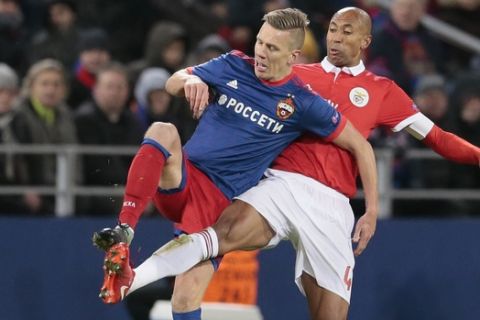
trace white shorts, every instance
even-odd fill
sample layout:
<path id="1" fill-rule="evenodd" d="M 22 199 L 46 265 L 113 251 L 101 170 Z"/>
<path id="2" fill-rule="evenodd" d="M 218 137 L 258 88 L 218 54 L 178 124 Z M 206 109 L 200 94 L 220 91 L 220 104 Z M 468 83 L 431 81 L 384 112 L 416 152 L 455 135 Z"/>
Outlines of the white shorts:
<path id="1" fill-rule="evenodd" d="M 351 294 L 352 275 L 355 262 L 352 249 L 351 235 L 354 223 L 354 215 L 347 197 L 315 180 L 299 174 L 276 170 L 268 169 L 266 173 L 267 178 L 260 181 L 258 185 L 237 197 L 239 199 L 253 206 L 269 223 L 276 233 L 275 237 L 270 241 L 267 247 L 274 247 L 282 240 L 290 240 L 296 250 L 295 281 L 301 292 L 305 294 L 301 282 L 301 274 L 305 272 L 315 278 L 319 286 L 337 294 L 349 303 Z"/>

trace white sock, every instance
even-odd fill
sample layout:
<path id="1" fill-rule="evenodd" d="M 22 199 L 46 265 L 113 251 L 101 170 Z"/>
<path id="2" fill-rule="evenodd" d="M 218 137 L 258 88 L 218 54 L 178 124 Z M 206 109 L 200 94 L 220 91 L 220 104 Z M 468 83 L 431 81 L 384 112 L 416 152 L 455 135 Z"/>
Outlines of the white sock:
<path id="1" fill-rule="evenodd" d="M 135 276 L 132 284 L 128 292 L 128 294 L 148 284 L 165 277 L 178 275 L 188 270 L 200 262 L 217 256 L 219 246 L 217 236 L 213 228 L 210 227 L 200 232 L 187 235 L 183 235 L 169 242 L 156 251 L 156 252 L 135 269 Z"/>

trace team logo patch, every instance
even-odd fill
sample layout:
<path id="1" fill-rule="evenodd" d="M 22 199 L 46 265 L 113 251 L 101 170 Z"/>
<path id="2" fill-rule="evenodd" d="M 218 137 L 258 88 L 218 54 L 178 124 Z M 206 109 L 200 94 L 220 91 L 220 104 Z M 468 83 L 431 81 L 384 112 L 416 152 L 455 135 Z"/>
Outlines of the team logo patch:
<path id="1" fill-rule="evenodd" d="M 333 115 L 331 119 L 333 124 L 337 124 L 339 120 L 339 113 L 337 112 L 336 111 L 334 117 Z"/>
<path id="2" fill-rule="evenodd" d="M 295 111 L 295 105 L 292 99 L 292 97 L 289 97 L 285 99 L 280 101 L 277 105 L 276 115 L 282 120 L 285 120 L 289 118 Z"/>
<path id="3" fill-rule="evenodd" d="M 369 101 L 369 95 L 366 89 L 365 89 L 361 87 L 355 87 L 350 91 L 349 96 L 351 102 L 354 106 L 359 107 L 363 107 L 367 105 Z"/>

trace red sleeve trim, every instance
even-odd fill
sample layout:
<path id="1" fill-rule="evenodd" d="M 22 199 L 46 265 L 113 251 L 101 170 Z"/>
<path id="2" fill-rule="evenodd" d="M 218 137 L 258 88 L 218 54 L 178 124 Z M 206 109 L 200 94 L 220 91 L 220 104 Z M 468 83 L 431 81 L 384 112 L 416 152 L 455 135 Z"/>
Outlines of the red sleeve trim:
<path id="1" fill-rule="evenodd" d="M 463 139 L 434 125 L 423 141 L 425 145 L 429 146 L 434 151 L 446 159 L 459 163 L 476 165 L 480 165 L 480 148 L 477 147 Z"/>
<path id="2" fill-rule="evenodd" d="M 340 122 L 337 127 L 329 136 L 324 138 L 325 141 L 329 142 L 337 138 L 344 129 L 347 123 L 347 118 L 342 115 L 340 118 Z"/>

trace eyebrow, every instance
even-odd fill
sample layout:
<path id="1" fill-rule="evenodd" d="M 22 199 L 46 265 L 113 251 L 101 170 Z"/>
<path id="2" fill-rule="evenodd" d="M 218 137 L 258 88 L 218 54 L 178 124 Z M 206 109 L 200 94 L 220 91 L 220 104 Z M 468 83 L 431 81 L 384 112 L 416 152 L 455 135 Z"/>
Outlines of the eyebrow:
<path id="1" fill-rule="evenodd" d="M 258 36 L 257 35 L 256 39 L 261 41 L 263 42 L 268 46 L 274 47 L 274 48 L 278 50 L 280 48 L 276 45 L 271 43 L 266 42 L 263 40 Z"/>
<path id="2" fill-rule="evenodd" d="M 353 27 L 353 24 L 349 23 L 345 23 L 347 24 L 340 25 L 340 27 L 344 28 L 349 27 Z M 335 22 L 333 20 L 330 24 L 336 27 L 339 27 L 339 25 Z"/>

